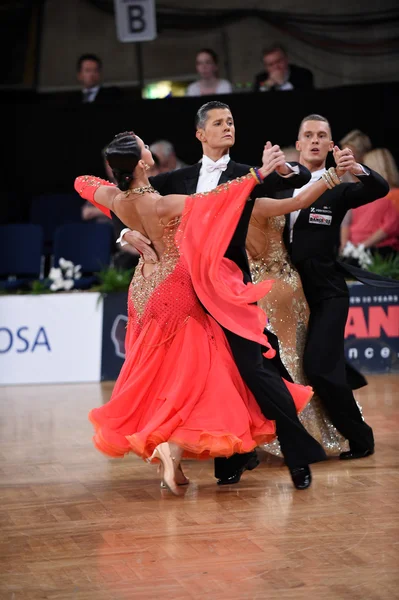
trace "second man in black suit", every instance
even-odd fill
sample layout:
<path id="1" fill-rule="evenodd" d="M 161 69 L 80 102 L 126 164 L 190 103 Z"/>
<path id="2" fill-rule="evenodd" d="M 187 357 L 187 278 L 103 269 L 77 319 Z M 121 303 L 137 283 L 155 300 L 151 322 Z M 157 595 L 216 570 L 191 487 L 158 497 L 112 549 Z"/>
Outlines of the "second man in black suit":
<path id="1" fill-rule="evenodd" d="M 309 185 L 320 178 L 326 171 L 325 163 L 328 153 L 334 150 L 334 158 L 358 179 L 358 183 L 344 183 L 325 192 L 310 208 L 294 212 L 286 216 L 285 242 L 293 261 L 299 272 L 310 311 L 307 339 L 304 355 L 304 371 L 313 387 L 328 411 L 333 424 L 350 443 L 350 451 L 341 454 L 341 460 L 365 457 L 374 452 L 374 440 L 372 430 L 363 419 L 347 379 L 344 352 L 344 333 L 349 307 L 349 294 L 343 270 L 336 260 L 339 243 L 340 226 L 347 210 L 361 206 L 386 195 L 390 189 L 387 182 L 375 172 L 357 163 L 350 149 L 339 150 L 332 141 L 331 129 L 327 119 L 319 115 L 310 115 L 301 122 L 296 149 L 300 152 L 300 162 L 310 170 L 312 175 Z M 295 196 L 296 190 L 282 193 L 280 197 Z"/>

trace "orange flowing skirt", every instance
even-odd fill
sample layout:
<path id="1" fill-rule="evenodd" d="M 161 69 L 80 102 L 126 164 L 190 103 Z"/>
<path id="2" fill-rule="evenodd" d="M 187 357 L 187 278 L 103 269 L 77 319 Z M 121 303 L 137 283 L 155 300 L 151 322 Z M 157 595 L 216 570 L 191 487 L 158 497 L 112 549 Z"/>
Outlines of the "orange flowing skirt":
<path id="1" fill-rule="evenodd" d="M 110 401 L 105 405 L 91 411 L 89 417 L 95 428 L 94 443 L 99 450 L 112 457 L 121 457 L 132 451 L 144 459 L 150 456 L 157 445 L 167 441 L 179 444 L 184 450 L 183 456 L 199 459 L 249 452 L 257 446 L 275 439 L 275 423 L 265 418 L 254 398 L 239 374 L 223 331 L 217 322 L 205 312 L 194 291 L 190 275 L 183 261 L 179 260 L 172 272 L 149 295 L 143 313 L 139 315 L 135 304 L 134 287 L 146 283 L 138 267 L 129 294 L 129 320 L 125 343 L 126 357 Z M 286 382 L 298 410 L 302 410 L 313 395 L 311 388 Z"/>

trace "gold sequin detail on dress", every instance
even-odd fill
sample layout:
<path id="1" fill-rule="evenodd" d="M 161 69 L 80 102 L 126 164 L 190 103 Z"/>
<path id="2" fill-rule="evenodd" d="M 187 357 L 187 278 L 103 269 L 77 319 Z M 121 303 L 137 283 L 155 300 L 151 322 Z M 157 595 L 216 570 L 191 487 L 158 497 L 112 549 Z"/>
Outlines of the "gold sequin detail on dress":
<path id="1" fill-rule="evenodd" d="M 268 327 L 279 339 L 281 359 L 294 381 L 301 384 L 308 384 L 304 375 L 302 367 L 309 311 L 298 272 L 292 264 L 284 245 L 282 236 L 285 224 L 285 216 L 272 217 L 268 219 L 264 227 L 252 216 L 250 223 L 247 240 L 247 248 L 250 254 L 250 265 L 252 278 L 254 283 L 269 279 L 275 280 L 272 289 L 258 304 L 265 312 L 269 320 Z M 336 455 L 348 448 L 348 444 L 331 423 L 318 397 L 315 395 L 299 417 L 306 429 L 316 440 L 320 442 L 328 455 Z M 279 442 L 275 441 L 263 447 L 267 452 L 281 456 Z"/>
<path id="2" fill-rule="evenodd" d="M 140 330 L 143 324 L 153 319 L 157 322 L 164 333 L 167 342 L 187 321 L 192 316 L 208 330 L 208 326 L 206 316 L 195 294 L 189 274 L 175 241 L 176 232 L 180 224 L 180 216 L 170 222 L 164 229 L 162 240 L 165 249 L 149 275 L 145 277 L 143 271 L 145 264 L 141 257 L 138 263 L 130 287 L 128 305 L 129 324 L 134 327 L 136 332 Z"/>

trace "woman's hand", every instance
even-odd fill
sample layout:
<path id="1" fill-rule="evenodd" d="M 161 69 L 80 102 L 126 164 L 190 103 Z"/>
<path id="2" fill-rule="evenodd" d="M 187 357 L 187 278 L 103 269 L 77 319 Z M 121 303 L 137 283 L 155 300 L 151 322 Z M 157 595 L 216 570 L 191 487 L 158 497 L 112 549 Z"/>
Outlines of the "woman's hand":
<path id="1" fill-rule="evenodd" d="M 271 174 L 276 168 L 285 165 L 286 161 L 284 153 L 281 151 L 280 146 L 276 145 L 272 146 L 271 142 L 268 140 L 264 148 L 262 159 L 262 166 L 260 170 L 259 170 L 263 178 L 264 178 Z"/>

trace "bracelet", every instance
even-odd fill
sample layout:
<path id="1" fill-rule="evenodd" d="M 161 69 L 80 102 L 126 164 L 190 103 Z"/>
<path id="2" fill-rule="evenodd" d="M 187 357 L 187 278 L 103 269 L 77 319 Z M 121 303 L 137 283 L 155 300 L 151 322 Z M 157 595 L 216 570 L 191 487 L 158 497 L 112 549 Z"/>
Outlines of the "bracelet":
<path id="1" fill-rule="evenodd" d="M 249 173 L 253 176 L 255 180 L 258 184 L 262 183 L 263 179 L 261 179 L 261 177 L 256 168 L 250 168 Z"/>
<path id="2" fill-rule="evenodd" d="M 260 183 L 262 183 L 264 179 L 264 178 L 261 174 L 259 169 L 255 167 L 254 166 L 254 170 L 258 177 L 260 181 Z"/>
<path id="3" fill-rule="evenodd" d="M 335 169 L 334 167 L 330 167 L 328 170 L 328 172 L 334 184 L 335 185 L 339 185 L 341 182 L 341 180 L 337 174 Z"/>
<path id="4" fill-rule="evenodd" d="M 327 185 L 328 189 L 332 189 L 333 185 L 331 184 L 329 179 L 327 175 L 327 172 L 324 172 L 321 177 L 325 183 Z"/>

